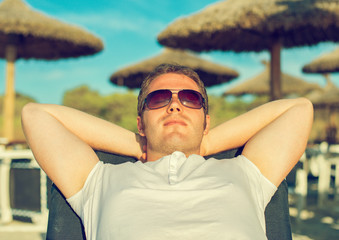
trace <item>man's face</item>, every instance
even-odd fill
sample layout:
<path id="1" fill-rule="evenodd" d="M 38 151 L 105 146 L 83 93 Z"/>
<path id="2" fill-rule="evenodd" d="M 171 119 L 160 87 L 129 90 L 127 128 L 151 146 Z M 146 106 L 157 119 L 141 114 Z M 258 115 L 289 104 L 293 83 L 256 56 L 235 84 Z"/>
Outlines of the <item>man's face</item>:
<path id="1" fill-rule="evenodd" d="M 138 116 L 138 126 L 139 132 L 142 136 L 146 136 L 147 142 L 147 154 L 156 153 L 159 155 L 168 155 L 175 151 L 182 151 L 187 155 L 200 153 L 200 146 L 203 135 L 208 133 L 209 125 L 209 115 L 205 117 L 203 108 L 199 109 L 194 109 L 183 106 L 178 98 L 178 94 L 174 93 L 172 96 L 172 100 L 167 106 L 157 109 L 152 110 L 145 108 L 142 119 Z M 191 89 L 200 92 L 196 83 L 191 79 L 184 75 L 172 73 L 168 73 L 160 76 L 153 80 L 149 86 L 148 93 L 161 89 L 174 89 L 178 90 L 183 89 Z"/>

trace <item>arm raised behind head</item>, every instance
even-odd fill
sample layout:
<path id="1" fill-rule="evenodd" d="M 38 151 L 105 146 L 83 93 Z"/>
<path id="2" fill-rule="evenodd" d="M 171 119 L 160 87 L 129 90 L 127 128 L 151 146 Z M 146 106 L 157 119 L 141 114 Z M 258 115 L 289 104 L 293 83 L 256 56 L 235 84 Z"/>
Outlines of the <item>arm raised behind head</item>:
<path id="1" fill-rule="evenodd" d="M 134 133 L 109 122 L 74 109 L 60 105 L 29 103 L 22 109 L 22 125 L 28 143 L 36 159 L 41 167 L 67 198 L 73 195 L 80 190 L 83 186 L 89 173 L 98 161 L 97 157 L 93 150 L 96 149 L 139 158 L 142 154 L 139 136 Z"/>
<path id="2" fill-rule="evenodd" d="M 283 99 L 270 102 L 256 108 L 235 118 L 225 122 L 211 130 L 203 139 L 201 152 L 205 155 L 213 154 L 222 151 L 242 146 L 245 146 L 242 154 L 254 163 L 259 168 L 263 175 L 269 179 L 272 183 L 278 186 L 297 162 L 305 150 L 313 121 L 313 107 L 311 102 L 305 98 L 298 98 L 296 99 Z"/>

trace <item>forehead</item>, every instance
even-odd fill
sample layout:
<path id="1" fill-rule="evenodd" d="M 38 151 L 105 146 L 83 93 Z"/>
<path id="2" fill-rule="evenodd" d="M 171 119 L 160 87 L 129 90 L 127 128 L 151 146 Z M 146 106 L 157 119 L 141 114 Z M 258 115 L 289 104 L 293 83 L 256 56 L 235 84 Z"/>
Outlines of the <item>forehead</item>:
<path id="1" fill-rule="evenodd" d="M 154 79 L 149 86 L 148 91 L 149 92 L 150 92 L 161 89 L 190 89 L 195 90 L 200 92 L 197 83 L 192 79 L 182 74 L 171 73 L 167 73 L 162 75 L 161 75 Z"/>

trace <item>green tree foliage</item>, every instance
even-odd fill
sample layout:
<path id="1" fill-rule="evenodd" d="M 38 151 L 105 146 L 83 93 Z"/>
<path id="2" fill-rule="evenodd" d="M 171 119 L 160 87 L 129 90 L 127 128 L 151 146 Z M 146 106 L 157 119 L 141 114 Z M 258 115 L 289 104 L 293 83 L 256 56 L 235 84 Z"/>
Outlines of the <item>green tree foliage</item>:
<path id="1" fill-rule="evenodd" d="M 103 112 L 103 118 L 106 119 L 132 131 L 137 132 L 137 126 L 136 122 L 137 114 L 137 95 L 131 92 L 123 93 L 119 93 L 113 94 L 105 97 L 105 109 Z"/>
<path id="2" fill-rule="evenodd" d="M 63 105 L 71 107 L 88 113 L 99 117 L 102 116 L 102 115 L 101 111 L 105 108 L 105 101 L 103 97 L 96 91 L 89 89 L 89 87 L 85 85 L 83 85 L 73 89 L 65 92 L 63 99 Z"/>
<path id="3" fill-rule="evenodd" d="M 209 114 L 211 117 L 211 127 L 217 126 L 218 125 L 225 121 L 233 118 L 247 111 L 248 107 L 248 105 L 250 105 L 240 98 L 236 98 L 236 99 L 231 101 L 227 101 L 226 98 L 220 96 L 216 96 L 210 95 L 209 98 Z"/>
<path id="4" fill-rule="evenodd" d="M 68 91 L 64 94 L 63 105 L 67 106 L 83 111 L 114 123 L 125 128 L 135 132 L 137 131 L 136 119 L 137 117 L 137 112 L 136 108 L 137 104 L 137 96 L 131 92 L 125 93 L 124 94 L 118 93 L 113 94 L 105 96 L 100 95 L 97 91 L 92 90 L 87 86 L 84 85 Z"/>

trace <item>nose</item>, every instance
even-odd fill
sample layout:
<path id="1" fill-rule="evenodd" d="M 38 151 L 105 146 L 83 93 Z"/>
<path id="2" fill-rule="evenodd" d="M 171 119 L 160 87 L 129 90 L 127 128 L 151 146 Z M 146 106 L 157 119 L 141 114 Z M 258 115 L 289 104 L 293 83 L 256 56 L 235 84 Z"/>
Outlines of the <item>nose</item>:
<path id="1" fill-rule="evenodd" d="M 169 105 L 167 110 L 169 114 L 170 113 L 178 113 L 183 111 L 182 106 L 179 99 L 178 100 L 178 96 L 177 94 L 173 94 L 172 97 L 172 99 Z"/>

